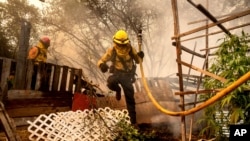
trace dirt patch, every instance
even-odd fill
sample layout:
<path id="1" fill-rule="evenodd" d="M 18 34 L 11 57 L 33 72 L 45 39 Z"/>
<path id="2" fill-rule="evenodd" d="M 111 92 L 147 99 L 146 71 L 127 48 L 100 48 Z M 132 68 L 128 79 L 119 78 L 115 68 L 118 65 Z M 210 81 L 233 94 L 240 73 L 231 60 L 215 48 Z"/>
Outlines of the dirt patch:
<path id="1" fill-rule="evenodd" d="M 154 136 L 155 134 L 154 140 L 163 141 L 180 141 L 180 137 L 174 136 L 174 134 L 171 129 L 170 130 L 167 126 L 161 125 L 157 124 L 159 125 L 154 124 L 156 125 L 146 124 L 142 124 L 138 125 L 139 127 L 139 132 L 149 134 L 153 132 Z"/>
<path id="2" fill-rule="evenodd" d="M 140 133 L 142 133 L 149 134 L 153 132 L 155 136 L 153 137 L 155 138 L 151 140 L 153 141 L 157 140 L 158 141 L 181 141 L 181 136 L 175 136 L 171 129 L 169 129 L 169 127 L 163 124 L 153 124 L 155 125 L 149 124 L 139 124 L 139 129 L 138 129 Z M 21 140 L 22 141 L 30 141 L 29 138 L 30 133 L 27 130 L 28 127 L 24 126 L 22 127 L 18 127 L 17 130 L 17 134 L 20 136 Z M 1 130 L 0 135 L 0 141 L 6 141 L 7 139 L 5 134 L 3 130 Z M 198 140 L 198 136 L 193 135 L 192 137 L 192 141 L 196 141 Z"/>
<path id="3" fill-rule="evenodd" d="M 139 131 L 142 133 L 146 133 L 150 134 L 150 133 L 154 132 L 155 136 L 156 137 L 152 140 L 163 141 L 180 141 L 182 140 L 182 136 L 180 135 L 176 135 L 171 128 L 167 125 L 163 123 L 160 123 L 156 124 L 139 124 Z M 196 141 L 200 139 L 199 135 L 198 134 L 200 133 L 193 133 L 192 138 L 191 136 L 191 141 Z M 186 140 L 189 140 L 189 136 L 186 136 Z"/>

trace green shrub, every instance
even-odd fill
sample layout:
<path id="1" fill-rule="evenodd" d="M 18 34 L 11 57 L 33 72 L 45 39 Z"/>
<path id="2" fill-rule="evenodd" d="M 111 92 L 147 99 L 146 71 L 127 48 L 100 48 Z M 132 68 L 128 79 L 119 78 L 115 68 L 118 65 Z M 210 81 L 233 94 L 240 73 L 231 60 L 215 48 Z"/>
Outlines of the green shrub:
<path id="1" fill-rule="evenodd" d="M 243 32 L 241 36 L 233 35 L 227 36 L 223 39 L 223 43 L 219 47 L 219 48 L 216 52 L 217 57 L 213 58 L 208 71 L 222 77 L 226 78 L 228 80 L 224 83 L 209 77 L 206 77 L 203 81 L 203 85 L 205 89 L 221 89 L 225 88 L 230 85 L 238 79 L 245 74 L 250 71 L 250 60 L 249 49 L 250 51 L 249 42 L 249 35 Z M 248 113 L 250 105 L 250 95 L 249 91 L 250 83 L 249 81 L 242 85 L 232 92 L 228 94 L 222 99 L 218 101 L 204 110 L 203 118 L 199 120 L 199 123 L 205 124 L 206 128 L 201 130 L 200 134 L 209 138 L 216 136 L 218 139 L 223 137 L 222 125 L 227 127 L 231 124 L 239 123 L 239 121 L 243 121 L 243 123 L 248 123 L 250 122 Z M 207 100 L 217 93 L 210 93 L 199 96 L 201 100 Z M 223 111 L 229 111 L 226 115 Z"/>

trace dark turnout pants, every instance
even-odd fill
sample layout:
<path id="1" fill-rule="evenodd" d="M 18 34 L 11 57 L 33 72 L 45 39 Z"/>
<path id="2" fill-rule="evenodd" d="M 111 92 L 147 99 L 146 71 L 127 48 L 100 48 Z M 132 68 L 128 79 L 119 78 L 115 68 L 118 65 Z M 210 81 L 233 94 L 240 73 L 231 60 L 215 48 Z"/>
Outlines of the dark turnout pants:
<path id="1" fill-rule="evenodd" d="M 121 91 L 121 89 L 119 85 L 120 84 L 123 89 L 125 97 L 126 105 L 127 105 L 127 109 L 129 113 L 131 124 L 135 124 L 136 122 L 136 115 L 135 106 L 134 91 L 133 84 L 131 80 L 131 74 L 127 73 L 114 73 L 113 75 L 109 76 L 108 81 L 107 79 L 108 84 L 107 85 L 109 88 L 110 89 L 114 91 Z"/>
<path id="2" fill-rule="evenodd" d="M 51 73 L 51 69 L 48 69 L 46 64 L 42 62 L 37 63 L 39 64 L 34 64 L 32 76 L 31 87 L 32 90 L 40 90 L 45 91 L 49 89 L 49 84 L 48 86 L 50 71 Z M 39 81 L 40 81 L 40 83 L 38 86 L 37 83 Z M 38 79 L 38 75 L 40 76 L 39 80 L 36 80 Z"/>

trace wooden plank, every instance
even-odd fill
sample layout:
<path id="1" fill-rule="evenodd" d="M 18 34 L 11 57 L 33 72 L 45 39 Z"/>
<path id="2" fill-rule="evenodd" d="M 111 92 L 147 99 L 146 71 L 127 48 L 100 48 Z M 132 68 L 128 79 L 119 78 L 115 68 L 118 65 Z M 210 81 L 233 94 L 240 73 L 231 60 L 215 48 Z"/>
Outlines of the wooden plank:
<path id="1" fill-rule="evenodd" d="M 221 23 L 217 23 L 219 21 L 210 13 L 210 12 L 205 9 L 207 8 L 205 8 L 200 4 L 199 4 L 195 6 L 199 11 L 200 9 L 200 13 L 201 12 L 205 15 L 212 21 L 213 21 L 215 24 L 216 22 L 218 27 L 224 32 L 228 35 L 232 35 L 231 34 Z"/>
<path id="2" fill-rule="evenodd" d="M 37 116 L 41 114 L 48 114 L 60 112 L 63 112 L 71 110 L 71 107 L 67 106 L 63 107 L 28 107 L 12 109 L 6 109 L 7 113 L 8 111 L 9 116 L 14 118 L 18 117 L 22 117 Z"/>
<path id="3" fill-rule="evenodd" d="M 11 118 L 13 119 L 16 126 L 16 128 L 26 126 L 28 127 L 30 124 L 26 122 L 29 121 L 35 121 L 37 118 L 37 116 L 32 116 L 34 117 L 23 117 Z M 1 138 L 0 140 L 1 141 Z"/>
<path id="4" fill-rule="evenodd" d="M 53 64 L 49 63 L 47 63 L 46 66 L 46 70 L 45 83 L 47 84 L 45 88 L 44 89 L 45 91 L 49 91 L 50 90 L 52 85 L 52 80 L 51 82 L 52 78 L 52 70 Z"/>
<path id="5" fill-rule="evenodd" d="M 32 77 L 32 76 L 34 72 L 33 73 L 34 66 L 34 62 L 33 64 L 32 60 L 27 60 L 27 68 L 26 77 L 27 75 L 26 80 L 26 89 L 29 90 L 31 89 Z"/>
<path id="6" fill-rule="evenodd" d="M 5 102 L 6 108 L 7 109 L 12 109 L 24 107 L 30 108 L 28 107 L 58 107 L 71 106 L 72 104 L 72 99 L 70 98 L 54 98 L 50 97 L 48 98 L 43 98 L 27 99 L 20 99 L 8 100 Z"/>
<path id="7" fill-rule="evenodd" d="M 16 134 L 15 125 L 10 118 L 7 112 L 6 111 L 4 106 L 2 102 L 0 102 L 0 118 L 1 122 L 3 125 L 5 131 L 5 135 L 6 134 L 9 141 L 21 141 L 20 137 Z"/>
<path id="8" fill-rule="evenodd" d="M 250 9 L 247 10 L 242 12 L 241 12 L 238 14 L 233 15 L 229 17 L 219 20 L 217 20 L 219 21 L 215 23 L 211 23 L 207 25 L 199 27 L 189 31 L 182 33 L 178 35 L 176 35 L 173 37 L 170 38 L 172 39 L 179 38 L 195 33 L 206 29 L 212 27 L 217 26 L 215 25 L 220 24 L 226 22 L 242 17 L 250 14 Z"/>
<path id="9" fill-rule="evenodd" d="M 80 69 L 76 69 L 78 70 L 75 70 L 76 81 L 75 88 L 75 92 L 81 92 L 82 87 L 81 80 L 82 74 L 82 70 Z"/>
<path id="10" fill-rule="evenodd" d="M 0 87 L 3 88 L 4 88 L 7 82 L 7 78 L 8 78 L 10 74 L 11 62 L 13 60 L 9 59 L 5 58 L 6 59 L 3 59 L 2 71 L 1 76 L 1 82 Z"/>
<path id="11" fill-rule="evenodd" d="M 15 141 L 15 137 L 14 137 L 12 129 L 9 124 L 9 123 L 6 118 L 2 112 L 3 112 L 1 108 L 0 110 L 1 114 L 0 115 L 0 119 L 3 126 L 6 134 L 9 140 L 14 141 Z"/>
<path id="12" fill-rule="evenodd" d="M 60 75 L 60 71 L 61 67 L 57 65 L 54 66 L 53 82 L 52 87 L 52 91 L 58 91 L 59 85 L 58 87 L 59 83 Z"/>
<path id="13" fill-rule="evenodd" d="M 0 74 L 1 74 L 2 74 L 3 66 L 3 59 L 0 58 Z M 1 89 L 1 85 L 2 81 L 1 82 L 2 78 L 1 80 L 2 76 L 3 75 L 1 75 L 0 76 L 0 87 Z"/>
<path id="14" fill-rule="evenodd" d="M 160 80 L 156 78 L 154 79 L 157 86 L 157 87 L 162 88 L 160 84 Z"/>
<path id="15" fill-rule="evenodd" d="M 51 67 L 52 67 L 51 65 L 46 63 L 42 63 L 41 66 L 40 72 L 41 76 L 41 85 L 39 90 L 44 91 L 48 91 L 49 89 L 49 87 L 50 83 L 49 85 L 50 79 Z"/>
<path id="16" fill-rule="evenodd" d="M 193 51 L 186 47 L 182 45 L 180 45 L 181 49 L 186 52 L 201 58 L 205 58 L 206 56 L 207 55 L 200 54 L 194 51 Z M 177 45 L 176 42 L 172 42 L 172 45 L 176 46 Z"/>
<path id="17" fill-rule="evenodd" d="M 235 12 L 237 13 L 223 14 L 225 15 L 215 16 L 218 20 L 219 19 L 231 16 L 237 15 L 241 13 L 242 12 Z M 205 18 L 207 19 L 203 19 L 195 21 L 194 21 L 187 23 L 189 25 L 198 23 L 203 22 L 205 22 L 209 19 Z"/>
<path id="18" fill-rule="evenodd" d="M 73 92 L 73 88 L 74 78 L 74 73 L 75 73 L 73 68 L 72 67 L 69 71 L 69 78 L 68 87 L 68 91 Z"/>
<path id="19" fill-rule="evenodd" d="M 199 79 L 201 77 L 197 75 L 182 74 L 183 77 L 193 77 L 191 78 Z M 179 73 L 177 73 L 177 76 L 179 76 Z"/>
<path id="20" fill-rule="evenodd" d="M 214 90 L 205 90 L 191 91 L 177 92 L 175 92 L 175 95 L 180 95 L 193 94 L 201 94 L 215 92 L 219 92 L 220 90 L 221 89 L 216 89 Z"/>
<path id="21" fill-rule="evenodd" d="M 0 87 L 0 101 L 5 101 L 7 98 L 8 93 L 7 95 L 8 92 L 8 85 L 7 84 L 3 87 L 4 88 Z"/>
<path id="22" fill-rule="evenodd" d="M 21 23 L 21 33 L 19 41 L 19 51 L 17 52 L 17 56 L 16 61 L 17 61 L 15 77 L 15 88 L 18 89 L 24 89 L 26 88 L 24 80 L 26 79 L 27 65 L 27 56 L 29 45 L 29 39 L 30 35 L 31 25 L 30 23 L 24 20 L 22 20 Z"/>
<path id="23" fill-rule="evenodd" d="M 183 104 L 185 105 L 179 105 L 181 104 L 177 105 L 181 107 L 182 106 L 190 106 L 195 104 L 199 104 L 200 103 L 205 102 L 205 100 L 201 100 L 201 101 L 192 102 L 188 103 Z"/>
<path id="24" fill-rule="evenodd" d="M 173 15 L 174 21 L 174 33 L 176 45 L 176 52 L 177 60 L 180 60 L 181 62 L 181 50 L 180 35 L 179 37 L 180 31 L 179 19 L 178 12 L 178 7 L 177 0 L 171 0 L 172 6 Z M 181 116 L 181 125 L 182 137 L 182 141 L 185 141 L 186 139 L 186 121 L 185 116 Z M 184 90 L 183 85 L 182 70 L 183 72 L 181 64 L 178 62 L 177 64 L 179 76 L 179 90 L 182 91 Z M 184 104 L 184 100 L 185 100 L 183 95 L 181 95 L 180 98 L 180 103 L 183 104 Z M 183 105 L 181 108 L 182 111 L 185 111 L 185 107 Z"/>
<path id="25" fill-rule="evenodd" d="M 47 64 L 43 62 L 41 62 L 40 64 L 39 62 L 38 71 L 38 76 L 40 77 L 37 77 L 37 81 L 36 81 L 39 85 L 38 84 L 38 89 L 35 90 L 39 90 L 44 91 L 48 90 L 49 85 L 48 81 L 49 83 L 49 79 L 47 75 Z"/>
<path id="26" fill-rule="evenodd" d="M 199 68 L 195 66 L 194 66 L 182 61 L 177 61 L 184 65 L 193 69 L 207 75 L 208 76 L 212 77 L 224 83 L 225 82 L 227 81 L 225 78 L 221 77 L 209 72 Z"/>
<path id="27" fill-rule="evenodd" d="M 68 92 L 59 92 L 61 91 L 57 92 L 46 92 L 31 90 L 9 90 L 8 93 L 8 100 L 19 99 L 29 99 L 42 98 L 46 97 L 59 98 L 70 98 L 72 97 L 72 93 Z"/>
<path id="28" fill-rule="evenodd" d="M 219 31 L 211 32 L 212 33 L 207 33 L 204 35 L 195 36 L 193 37 L 181 40 L 181 42 L 183 42 L 195 39 L 205 37 L 206 35 L 206 37 L 210 35 L 213 35 L 218 34 L 224 32 L 220 30 Z M 245 23 L 247 24 L 244 24 L 236 26 L 229 28 L 226 29 L 230 31 L 231 30 L 232 30 L 240 28 L 247 26 L 249 26 L 250 24 L 250 23 Z M 204 50 L 203 48 L 202 50 Z"/>
<path id="29" fill-rule="evenodd" d="M 34 65 L 34 72 L 36 76 L 35 81 L 35 90 L 39 90 L 41 85 L 41 74 L 42 76 L 41 72 L 42 74 L 41 69 L 41 63 L 40 61 L 39 65 Z"/>
<path id="30" fill-rule="evenodd" d="M 63 73 L 62 71 L 62 76 L 60 88 L 60 91 L 66 91 L 67 78 L 68 72 L 68 66 L 63 66 L 62 69 Z"/>

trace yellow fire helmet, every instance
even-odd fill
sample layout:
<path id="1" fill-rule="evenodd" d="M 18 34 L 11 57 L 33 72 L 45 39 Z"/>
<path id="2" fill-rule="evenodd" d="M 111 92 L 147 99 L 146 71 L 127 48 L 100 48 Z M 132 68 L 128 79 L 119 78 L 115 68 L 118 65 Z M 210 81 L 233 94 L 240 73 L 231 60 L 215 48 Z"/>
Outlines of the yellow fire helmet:
<path id="1" fill-rule="evenodd" d="M 113 41 L 118 44 L 128 44 L 129 42 L 128 34 L 123 30 L 118 30 L 113 37 Z"/>

